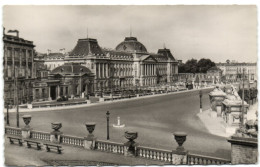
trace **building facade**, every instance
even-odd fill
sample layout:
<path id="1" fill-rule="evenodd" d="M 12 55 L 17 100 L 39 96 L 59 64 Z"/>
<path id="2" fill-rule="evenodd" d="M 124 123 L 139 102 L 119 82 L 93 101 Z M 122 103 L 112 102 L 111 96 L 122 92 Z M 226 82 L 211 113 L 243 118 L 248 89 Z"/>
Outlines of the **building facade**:
<path id="1" fill-rule="evenodd" d="M 125 40 L 116 46 L 115 50 L 102 49 L 99 45 L 96 39 L 79 39 L 77 44 L 73 50 L 65 57 L 64 61 L 68 63 L 71 62 L 76 62 L 90 69 L 95 76 L 94 85 L 94 89 L 98 91 L 105 89 L 112 89 L 128 88 L 134 86 L 150 86 L 162 83 L 169 83 L 173 82 L 173 75 L 178 73 L 178 62 L 173 56 L 170 50 L 165 48 L 163 49 L 159 49 L 157 53 L 149 53 L 143 44 L 138 41 L 136 37 L 126 37 Z"/>
<path id="2" fill-rule="evenodd" d="M 73 50 L 64 56 L 58 56 L 59 63 L 56 63 L 57 59 L 56 57 L 55 60 L 51 54 L 42 56 L 41 58 L 37 58 L 37 62 L 41 61 L 49 71 L 48 79 L 44 81 L 39 82 L 34 94 L 39 94 L 42 99 L 51 98 L 52 100 L 61 96 L 61 92 L 67 96 L 80 96 L 83 94 L 91 94 L 103 91 L 109 91 L 133 88 L 137 86 L 151 86 L 159 84 L 173 83 L 178 80 L 174 76 L 178 74 L 178 61 L 173 56 L 170 50 L 165 48 L 163 49 L 159 49 L 157 53 L 149 53 L 143 44 L 138 41 L 136 37 L 126 37 L 124 41 L 117 45 L 115 49 L 113 50 L 104 49 L 100 47 L 96 39 L 87 38 L 85 39 L 79 39 Z M 60 69 L 67 69 L 69 66 L 75 66 L 75 68 L 88 69 L 88 74 L 86 74 L 80 79 L 75 76 L 84 75 L 79 72 L 77 73 L 71 68 L 73 70 L 66 74 Z M 71 81 L 59 79 L 55 78 L 59 76 L 74 77 Z M 45 91 L 48 89 L 49 95 L 43 95 L 41 88 Z M 74 81 L 74 87 L 69 86 L 72 81 Z M 51 67 L 54 65 L 59 66 L 55 68 Z"/>
<path id="3" fill-rule="evenodd" d="M 33 98 L 32 89 L 31 89 L 35 78 L 34 57 L 35 52 L 34 49 L 35 46 L 32 41 L 29 41 L 19 37 L 17 32 L 17 36 L 8 35 L 4 33 L 3 35 L 4 53 L 4 62 L 3 60 L 4 66 L 4 99 L 6 104 L 14 105 L 24 103 L 30 102 Z"/>
<path id="4" fill-rule="evenodd" d="M 225 80 L 230 81 L 237 81 L 241 80 L 243 73 L 243 69 L 245 69 L 245 73 L 244 74 L 247 79 L 251 82 L 257 80 L 257 64 L 255 63 L 240 63 L 227 61 L 226 63 L 216 63 L 216 66 L 222 70 L 223 72 L 223 76 L 225 76 Z"/>

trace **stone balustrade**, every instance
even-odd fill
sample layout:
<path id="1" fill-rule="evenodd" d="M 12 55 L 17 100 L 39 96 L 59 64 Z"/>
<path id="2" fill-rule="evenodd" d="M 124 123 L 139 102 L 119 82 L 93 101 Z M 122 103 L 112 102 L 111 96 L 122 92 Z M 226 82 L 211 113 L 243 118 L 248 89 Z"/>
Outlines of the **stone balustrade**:
<path id="1" fill-rule="evenodd" d="M 50 142 L 54 143 L 61 144 L 78 147 L 90 150 L 95 150 L 118 154 L 124 156 L 128 156 L 137 157 L 164 162 L 166 164 L 176 164 L 174 165 L 183 164 L 230 164 L 231 161 L 223 159 L 201 155 L 191 154 L 186 150 L 184 149 L 183 145 L 186 140 L 187 134 L 183 132 L 176 132 L 173 134 L 174 138 L 178 144 L 177 148 L 173 150 L 165 150 L 154 148 L 141 146 L 134 141 L 138 136 L 138 132 L 134 131 L 126 131 L 124 137 L 129 140 L 125 143 L 120 143 L 109 141 L 98 140 L 93 133 L 95 129 L 96 123 L 94 122 L 89 122 L 85 123 L 86 128 L 89 133 L 86 137 L 81 137 L 65 135 L 60 131 L 62 124 L 61 122 L 55 122 L 51 123 L 51 128 L 55 131 L 49 132 L 44 132 L 33 130 L 30 126 L 31 115 L 24 115 L 23 118 L 24 122 L 26 125 L 22 128 L 18 128 L 7 126 L 5 128 L 5 133 L 8 135 L 13 135 L 21 137 L 23 139 L 29 139 L 27 138 L 38 140 Z"/>
<path id="2" fill-rule="evenodd" d="M 119 143 L 108 141 L 97 140 L 95 144 L 95 149 L 98 150 L 108 152 L 119 154 L 124 154 L 124 147 L 123 143 Z"/>
<path id="3" fill-rule="evenodd" d="M 61 138 L 61 143 L 63 144 L 75 146 L 80 147 L 84 147 L 84 138 L 66 135 L 62 135 Z"/>
<path id="4" fill-rule="evenodd" d="M 5 129 L 5 133 L 9 135 L 22 136 L 22 132 L 21 128 L 12 127 L 8 126 L 6 126 Z"/>
<path id="5" fill-rule="evenodd" d="M 155 160 L 167 162 L 171 163 L 172 161 L 172 151 L 166 150 L 157 149 L 148 147 L 138 146 L 137 149 L 137 156 L 141 157 L 142 158 L 150 159 Z"/>
<path id="6" fill-rule="evenodd" d="M 45 132 L 37 131 L 32 130 L 31 133 L 31 137 L 32 139 L 36 139 L 41 140 L 50 141 L 50 133 Z"/>
<path id="7" fill-rule="evenodd" d="M 201 155 L 188 153 L 190 154 L 187 155 L 187 164 L 190 165 L 212 165 L 229 164 L 231 163 L 230 160 L 228 160 L 220 158 L 213 157 Z"/>

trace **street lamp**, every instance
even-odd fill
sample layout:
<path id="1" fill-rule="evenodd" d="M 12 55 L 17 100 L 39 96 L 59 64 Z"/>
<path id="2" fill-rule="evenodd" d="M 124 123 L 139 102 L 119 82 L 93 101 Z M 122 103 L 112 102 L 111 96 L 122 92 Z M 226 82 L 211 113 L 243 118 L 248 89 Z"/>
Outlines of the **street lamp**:
<path id="1" fill-rule="evenodd" d="M 202 113 L 202 90 L 199 91 L 200 103 L 200 113 Z"/>
<path id="2" fill-rule="evenodd" d="M 6 119 L 6 123 L 9 127 L 10 124 L 9 123 L 9 103 L 7 101 L 6 105 L 7 111 Z"/>
<path id="3" fill-rule="evenodd" d="M 242 110 L 241 114 L 242 114 L 241 126 L 245 125 L 244 124 L 244 76 L 245 68 L 243 68 L 242 82 Z"/>
<path id="4" fill-rule="evenodd" d="M 110 114 L 108 110 L 106 114 L 107 122 L 107 140 L 111 139 L 109 137 L 109 116 Z"/>

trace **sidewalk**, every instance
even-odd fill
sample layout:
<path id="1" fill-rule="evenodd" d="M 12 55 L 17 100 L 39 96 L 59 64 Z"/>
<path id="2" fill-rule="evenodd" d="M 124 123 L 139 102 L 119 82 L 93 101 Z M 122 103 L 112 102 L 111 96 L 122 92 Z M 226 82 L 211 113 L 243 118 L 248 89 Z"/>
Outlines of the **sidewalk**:
<path id="1" fill-rule="evenodd" d="M 183 93 L 192 92 L 196 91 L 201 90 L 213 89 L 215 87 L 207 87 L 205 88 L 198 89 L 186 90 L 182 91 L 172 92 L 161 94 L 150 95 L 138 97 L 128 99 L 124 99 L 109 101 L 100 102 L 98 101 L 94 103 L 88 104 L 82 104 L 70 106 L 64 106 L 48 108 L 33 108 L 35 109 L 21 108 L 20 107 L 19 112 L 29 112 L 40 111 L 44 111 L 48 110 L 48 111 L 52 110 L 56 110 L 76 108 L 84 108 L 97 105 L 104 105 L 110 103 L 116 103 L 126 101 L 137 100 L 147 98 L 151 98 L 155 97 L 168 95 L 173 94 L 178 94 Z M 16 112 L 16 109 L 9 109 L 9 112 Z M 4 113 L 6 113 L 6 109 L 4 109 Z"/>
<path id="2" fill-rule="evenodd" d="M 22 147 L 15 144 L 11 145 L 5 136 L 5 148 L 4 152 L 5 158 L 5 165 L 12 166 L 46 166 L 59 165 L 66 166 L 71 165 L 76 166 L 83 165 L 85 166 L 90 165 L 97 166 L 98 164 L 102 165 L 102 164 L 111 166 L 118 165 L 127 165 L 131 166 L 136 165 L 162 165 L 169 164 L 167 161 L 166 163 L 162 162 L 153 160 L 131 157 L 125 157 L 124 155 L 120 155 L 116 154 L 84 149 L 70 146 L 61 145 L 64 150 L 62 154 L 58 154 L 55 152 L 46 152 L 44 147 L 39 151 L 33 148 L 28 149 L 25 143 Z"/>

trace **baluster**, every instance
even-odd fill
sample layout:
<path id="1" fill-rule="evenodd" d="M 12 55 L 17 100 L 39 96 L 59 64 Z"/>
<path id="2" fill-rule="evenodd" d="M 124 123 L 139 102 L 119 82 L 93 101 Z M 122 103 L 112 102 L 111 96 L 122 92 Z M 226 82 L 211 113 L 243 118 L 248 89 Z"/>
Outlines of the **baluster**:
<path id="1" fill-rule="evenodd" d="M 164 161 L 167 161 L 167 155 L 168 154 L 164 153 Z"/>
<path id="2" fill-rule="evenodd" d="M 161 161 L 165 160 L 164 159 L 162 151 L 161 154 Z"/>
<path id="3" fill-rule="evenodd" d="M 150 154 L 150 159 L 153 159 L 153 151 L 151 149 Z"/>
<path id="4" fill-rule="evenodd" d="M 157 151 L 154 151 L 153 158 L 154 159 L 156 160 Z"/>
<path id="5" fill-rule="evenodd" d="M 167 154 L 168 158 L 168 162 L 171 162 L 171 155 L 173 154 L 169 153 Z"/>
<path id="6" fill-rule="evenodd" d="M 157 160 L 160 160 L 160 152 L 157 152 L 156 154 Z"/>

